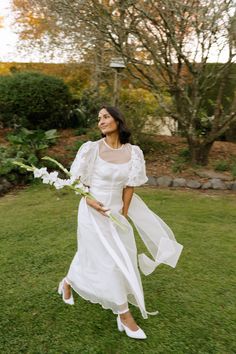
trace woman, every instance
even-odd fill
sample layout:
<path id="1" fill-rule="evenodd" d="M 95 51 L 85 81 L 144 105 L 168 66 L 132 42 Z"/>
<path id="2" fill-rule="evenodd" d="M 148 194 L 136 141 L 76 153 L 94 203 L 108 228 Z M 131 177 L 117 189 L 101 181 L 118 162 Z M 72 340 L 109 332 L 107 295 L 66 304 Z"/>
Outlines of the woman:
<path id="1" fill-rule="evenodd" d="M 83 298 L 92 302 L 101 304 L 103 308 L 112 310 L 117 315 L 117 326 L 120 331 L 124 331 L 130 337 L 140 339 L 146 339 L 144 331 L 137 325 L 128 307 L 128 302 L 140 308 L 143 318 L 147 318 L 147 314 L 155 315 L 158 311 L 150 313 L 145 309 L 143 290 L 138 265 L 144 274 L 148 276 L 161 262 L 175 267 L 183 247 L 176 242 L 173 233 L 165 223 L 147 207 L 145 203 L 134 193 L 134 187 L 144 184 L 147 180 L 145 168 L 145 163 L 141 149 L 137 146 L 129 143 L 130 133 L 119 110 L 114 107 L 104 107 L 99 111 L 98 120 L 98 126 L 101 131 L 103 138 L 94 142 L 88 141 L 81 146 L 71 166 L 70 172 L 75 178 L 79 178 L 89 189 L 95 200 L 87 197 L 80 200 L 78 215 L 78 249 L 71 264 L 67 276 L 60 282 L 58 290 L 66 304 L 74 304 L 71 287 Z M 127 215 L 131 218 L 141 237 L 154 259 L 154 261 L 144 254 L 137 255 L 136 245 L 132 226 L 127 219 Z M 109 211 L 117 218 L 123 226 L 122 227 L 112 222 L 108 215 Z"/>

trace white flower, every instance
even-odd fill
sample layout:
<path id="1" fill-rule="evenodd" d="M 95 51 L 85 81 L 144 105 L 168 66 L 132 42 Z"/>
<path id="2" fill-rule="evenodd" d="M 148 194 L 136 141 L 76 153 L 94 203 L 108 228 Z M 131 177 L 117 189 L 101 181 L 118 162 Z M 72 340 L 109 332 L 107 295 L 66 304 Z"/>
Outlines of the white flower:
<path id="1" fill-rule="evenodd" d="M 56 178 L 58 179 L 54 182 L 54 185 L 56 189 L 60 189 L 64 187 L 64 180 L 60 178 Z"/>
<path id="2" fill-rule="evenodd" d="M 49 173 L 43 175 L 43 183 L 52 185 L 57 179 L 58 173 L 59 172 L 54 171 L 56 172 L 52 172 L 48 174 Z"/>
<path id="3" fill-rule="evenodd" d="M 64 179 L 63 182 L 64 186 L 69 186 L 73 184 L 73 182 L 69 179 Z"/>
<path id="4" fill-rule="evenodd" d="M 45 174 L 42 176 L 42 182 L 45 184 L 49 184 L 50 182 L 50 180 L 49 173 Z"/>
<path id="5" fill-rule="evenodd" d="M 53 172 L 52 172 L 49 174 L 50 180 L 52 183 L 56 181 L 58 177 L 58 173 L 59 172 L 55 171 Z"/>
<path id="6" fill-rule="evenodd" d="M 35 168 L 33 172 L 35 178 L 39 178 L 43 176 L 43 175 L 47 175 L 48 174 L 47 169 L 48 168 L 43 167 L 45 168 L 39 168 L 41 169 Z"/>
<path id="7" fill-rule="evenodd" d="M 67 185 L 68 186 L 73 184 L 74 182 L 74 181 L 70 179 L 66 179 L 65 181 L 64 179 L 64 185 Z"/>
<path id="8" fill-rule="evenodd" d="M 68 186 L 72 185 L 73 182 L 69 179 L 65 179 L 57 178 L 54 183 L 53 183 L 56 189 L 60 189 L 66 186 Z"/>

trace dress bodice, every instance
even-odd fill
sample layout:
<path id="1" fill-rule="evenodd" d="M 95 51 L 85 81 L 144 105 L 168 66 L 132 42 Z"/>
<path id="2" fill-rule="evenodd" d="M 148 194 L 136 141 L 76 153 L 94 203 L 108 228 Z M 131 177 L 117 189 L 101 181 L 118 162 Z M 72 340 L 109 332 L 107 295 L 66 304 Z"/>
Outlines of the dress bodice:
<path id="1" fill-rule="evenodd" d="M 148 179 L 146 175 L 145 162 L 142 150 L 138 146 L 127 143 L 122 145 L 119 149 L 114 149 L 107 145 L 104 139 L 93 142 L 89 141 L 83 144 L 78 151 L 70 169 L 70 173 L 75 179 L 79 179 L 87 186 L 96 186 L 111 189 L 111 188 L 115 189 L 127 186 L 131 186 L 135 187 L 144 184 Z"/>
<path id="2" fill-rule="evenodd" d="M 95 161 L 93 172 L 91 177 L 91 181 L 90 188 L 97 188 L 108 191 L 119 190 L 123 189 L 127 182 L 128 174 L 130 168 L 131 160 L 125 163 L 118 163 L 120 164 L 108 162 L 104 160 L 98 155 Z"/>
<path id="3" fill-rule="evenodd" d="M 122 209 L 123 205 L 122 195 L 123 193 L 123 188 L 124 188 L 128 178 L 128 174 L 131 162 L 131 160 L 126 163 L 119 164 L 108 162 L 104 160 L 98 155 L 95 161 L 93 171 L 91 178 L 90 191 L 95 198 L 101 202 L 107 207 L 114 211 L 118 212 Z"/>

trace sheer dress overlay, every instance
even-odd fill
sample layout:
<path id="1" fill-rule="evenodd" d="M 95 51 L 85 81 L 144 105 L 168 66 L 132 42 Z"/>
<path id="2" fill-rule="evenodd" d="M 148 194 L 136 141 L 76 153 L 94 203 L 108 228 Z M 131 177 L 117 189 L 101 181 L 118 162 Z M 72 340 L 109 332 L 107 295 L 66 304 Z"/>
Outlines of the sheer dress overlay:
<path id="1" fill-rule="evenodd" d="M 99 303 L 104 309 L 110 309 L 116 314 L 127 309 L 129 302 L 139 308 L 144 319 L 148 314 L 155 315 L 158 311 L 150 312 L 146 310 L 143 288 L 140 273 L 140 269 L 146 276 L 152 273 L 159 264 L 163 263 L 175 268 L 183 247 L 176 240 L 172 231 L 159 216 L 152 212 L 140 197 L 134 192 L 129 208 L 128 215 L 132 221 L 147 249 L 148 255 L 144 253 L 138 254 L 132 224 L 121 214 L 123 205 L 123 189 L 129 186 L 137 187 L 147 182 L 145 163 L 142 150 L 137 145 L 125 144 L 117 149 L 111 148 L 103 139 L 94 142 L 88 141 L 81 146 L 71 166 L 70 173 L 76 177 L 80 177 L 82 182 L 89 187 L 89 190 L 96 199 L 104 204 L 119 221 L 123 226 L 121 227 L 112 222 L 109 218 L 102 215 L 86 203 L 85 198 L 80 199 L 78 211 L 77 244 L 77 251 L 71 263 L 67 276 L 67 280 L 75 291 L 83 298 L 94 303 Z"/>

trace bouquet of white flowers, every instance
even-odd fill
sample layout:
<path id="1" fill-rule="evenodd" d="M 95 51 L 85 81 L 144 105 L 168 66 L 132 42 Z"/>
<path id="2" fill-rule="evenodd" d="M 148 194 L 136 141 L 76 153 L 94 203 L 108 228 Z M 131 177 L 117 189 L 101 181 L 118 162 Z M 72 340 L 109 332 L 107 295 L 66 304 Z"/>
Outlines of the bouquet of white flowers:
<path id="1" fill-rule="evenodd" d="M 17 165 L 26 170 L 33 172 L 35 178 L 41 178 L 43 183 L 53 185 L 56 189 L 60 189 L 66 187 L 67 187 L 75 191 L 75 193 L 80 195 L 84 197 L 88 197 L 92 199 L 95 199 L 93 195 L 89 191 L 88 187 L 83 184 L 79 179 L 75 179 L 67 169 L 61 164 L 57 161 L 47 156 L 41 158 L 44 160 L 48 160 L 56 164 L 69 178 L 67 179 L 63 179 L 58 177 L 58 172 L 54 171 L 49 173 L 46 167 L 43 167 L 39 169 L 33 165 L 30 166 L 18 161 L 13 161 L 13 164 Z M 126 227 L 118 220 L 112 215 L 110 211 L 107 211 L 106 214 L 112 221 L 122 228 Z"/>

